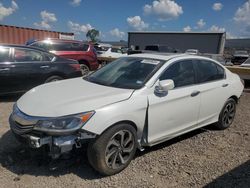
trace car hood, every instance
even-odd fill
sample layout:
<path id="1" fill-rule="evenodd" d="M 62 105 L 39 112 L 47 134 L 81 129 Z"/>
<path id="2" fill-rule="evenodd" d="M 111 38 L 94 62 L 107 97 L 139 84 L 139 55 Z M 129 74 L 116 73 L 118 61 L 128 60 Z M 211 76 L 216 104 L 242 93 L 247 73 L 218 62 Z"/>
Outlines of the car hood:
<path id="1" fill-rule="evenodd" d="M 122 89 L 104 86 L 96 84 L 86 81 L 81 78 L 77 78 L 75 79 L 70 79 L 41 85 L 32 89 L 23 95 L 17 102 L 17 107 L 24 113 L 31 116 L 48 117 L 56 117 L 69 115 L 89 111 L 95 110 L 104 106 L 124 100 L 128 99 L 132 95 L 133 90 L 127 89 Z"/>

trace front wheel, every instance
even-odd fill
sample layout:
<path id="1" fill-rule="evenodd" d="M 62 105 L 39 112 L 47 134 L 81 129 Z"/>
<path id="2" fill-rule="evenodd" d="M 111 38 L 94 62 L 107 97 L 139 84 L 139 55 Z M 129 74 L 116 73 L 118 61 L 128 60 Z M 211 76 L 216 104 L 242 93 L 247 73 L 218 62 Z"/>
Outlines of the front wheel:
<path id="1" fill-rule="evenodd" d="M 233 122 L 236 112 L 236 101 L 234 99 L 230 98 L 226 101 L 226 102 L 221 112 L 219 117 L 219 121 L 216 123 L 216 127 L 221 130 L 223 130 L 229 127 Z"/>
<path id="2" fill-rule="evenodd" d="M 104 175 L 112 175 L 118 173 L 127 167 L 133 158 L 135 154 L 137 146 L 137 140 L 136 131 L 134 127 L 128 124 L 118 124 L 110 128 L 88 145 L 88 159 L 92 167 L 100 173 Z"/>

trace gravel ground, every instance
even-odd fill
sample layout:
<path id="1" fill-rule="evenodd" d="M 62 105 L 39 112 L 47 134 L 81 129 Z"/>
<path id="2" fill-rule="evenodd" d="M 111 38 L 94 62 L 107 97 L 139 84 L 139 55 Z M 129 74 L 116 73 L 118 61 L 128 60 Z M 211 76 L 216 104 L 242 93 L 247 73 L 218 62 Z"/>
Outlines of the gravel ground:
<path id="1" fill-rule="evenodd" d="M 12 109 L 13 104 L 17 97 L 11 97 L 0 100 L 5 101 L 0 103 L 0 188 L 25 187 L 250 187 L 250 93 L 244 93 L 238 106 L 236 118 L 231 128 L 224 131 L 215 130 L 210 126 L 193 132 L 169 141 L 151 148 L 147 148 L 142 152 L 138 152 L 135 158 L 131 163 L 128 168 L 119 174 L 109 177 L 102 177 L 91 168 L 87 161 L 85 150 L 77 151 L 78 155 L 73 155 L 71 160 L 67 159 L 62 160 L 57 170 L 53 171 L 49 170 L 49 159 L 43 155 L 43 151 L 34 151 L 24 148 L 17 143 L 9 130 L 8 117 Z"/>

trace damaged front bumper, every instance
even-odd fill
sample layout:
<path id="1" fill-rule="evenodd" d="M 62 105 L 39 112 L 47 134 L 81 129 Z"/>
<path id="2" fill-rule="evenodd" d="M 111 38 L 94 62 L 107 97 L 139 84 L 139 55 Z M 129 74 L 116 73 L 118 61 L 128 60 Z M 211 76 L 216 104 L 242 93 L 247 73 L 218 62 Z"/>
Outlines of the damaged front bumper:
<path id="1" fill-rule="evenodd" d="M 19 121 L 19 119 L 14 118 L 12 113 L 9 119 L 10 127 L 16 138 L 21 142 L 27 144 L 32 148 L 40 148 L 46 145 L 49 150 L 49 154 L 53 159 L 60 157 L 61 154 L 69 152 L 74 148 L 79 148 L 81 147 L 83 142 L 89 141 L 91 139 L 95 138 L 96 136 L 95 134 L 87 132 L 83 130 L 79 130 L 67 135 L 65 135 L 65 133 L 53 135 L 38 131 L 34 130 L 34 125 L 30 124 L 27 123 L 28 122 L 28 118 L 21 117 L 26 121 Z M 24 125 L 25 122 L 26 124 Z"/>

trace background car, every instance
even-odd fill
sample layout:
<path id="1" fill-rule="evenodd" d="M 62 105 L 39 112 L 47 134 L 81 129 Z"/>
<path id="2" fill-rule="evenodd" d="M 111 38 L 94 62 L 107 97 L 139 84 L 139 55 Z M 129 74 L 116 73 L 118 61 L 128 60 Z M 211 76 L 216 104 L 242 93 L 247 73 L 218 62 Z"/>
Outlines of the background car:
<path id="1" fill-rule="evenodd" d="M 241 64 L 249 58 L 249 55 L 247 51 L 245 50 L 236 50 L 233 55 L 231 62 L 235 65 L 239 65 Z"/>
<path id="2" fill-rule="evenodd" d="M 74 40 L 70 40 L 52 39 L 46 39 L 48 40 L 37 41 L 29 45 L 31 46 L 44 49 L 45 50 L 65 58 L 77 60 L 81 66 L 83 76 L 84 75 L 86 75 L 91 71 L 98 69 L 99 65 L 97 59 L 97 54 L 95 49 L 92 44 L 87 44 L 83 42 Z"/>
<path id="3" fill-rule="evenodd" d="M 101 52 L 101 50 L 98 54 L 98 57 L 102 57 L 113 58 L 118 58 L 123 57 L 128 55 L 126 54 L 124 54 L 120 48 L 110 47 L 112 48 L 110 48 L 106 51 Z"/>
<path id="4" fill-rule="evenodd" d="M 199 50 L 197 49 L 188 49 L 184 52 L 191 55 L 198 55 L 199 54 Z"/>
<path id="5" fill-rule="evenodd" d="M 173 48 L 169 46 L 159 45 L 148 45 L 146 46 L 145 46 L 144 50 L 137 50 L 135 47 L 135 50 L 131 49 L 129 49 L 127 53 L 130 55 L 131 54 L 147 53 L 160 53 L 158 54 L 163 53 L 181 53 L 181 51 L 179 49 Z"/>
<path id="6" fill-rule="evenodd" d="M 112 47 L 112 45 L 103 43 L 98 43 L 94 44 L 94 46 L 95 50 L 96 48 L 97 53 L 100 52 L 104 52 L 108 50 L 108 49 Z"/>
<path id="7" fill-rule="evenodd" d="M 202 55 L 202 56 L 210 58 L 214 60 L 215 60 L 221 64 L 225 66 L 233 66 L 233 63 L 232 62 L 225 59 L 223 55 L 219 54 L 211 54 L 205 53 L 203 54 Z"/>
<path id="8" fill-rule="evenodd" d="M 247 59 L 247 60 L 243 62 L 240 66 L 243 67 L 249 67 L 250 69 L 250 58 Z"/>
<path id="9" fill-rule="evenodd" d="M 102 66 L 105 66 L 108 62 L 105 58 L 109 59 L 109 58 L 113 60 L 113 59 L 117 59 L 118 58 L 127 56 L 127 54 L 126 53 L 122 53 L 124 52 L 119 48 L 113 47 L 108 48 L 106 51 L 98 51 L 98 57 L 100 62 Z M 105 59 L 102 59 L 103 58 Z"/>
<path id="10" fill-rule="evenodd" d="M 80 66 L 77 61 L 63 58 L 39 49 L 34 48 L 25 46 L 9 45 L 1 45 L 0 48 L 0 95 L 11 93 L 15 93 L 24 92 L 36 86 L 41 84 L 64 79 L 78 77 L 82 76 Z"/>

